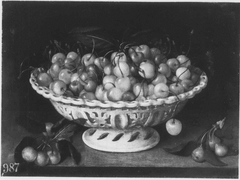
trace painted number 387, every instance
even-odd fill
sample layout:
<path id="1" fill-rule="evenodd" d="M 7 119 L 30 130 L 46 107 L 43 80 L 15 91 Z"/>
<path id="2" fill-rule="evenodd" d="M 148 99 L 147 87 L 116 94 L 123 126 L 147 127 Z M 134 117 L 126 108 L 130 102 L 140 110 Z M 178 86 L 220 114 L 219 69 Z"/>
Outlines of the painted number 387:
<path id="1" fill-rule="evenodd" d="M 9 163 L 4 163 L 2 166 L 2 175 L 9 173 L 14 173 L 18 172 L 19 163 L 11 163 L 7 164 Z"/>

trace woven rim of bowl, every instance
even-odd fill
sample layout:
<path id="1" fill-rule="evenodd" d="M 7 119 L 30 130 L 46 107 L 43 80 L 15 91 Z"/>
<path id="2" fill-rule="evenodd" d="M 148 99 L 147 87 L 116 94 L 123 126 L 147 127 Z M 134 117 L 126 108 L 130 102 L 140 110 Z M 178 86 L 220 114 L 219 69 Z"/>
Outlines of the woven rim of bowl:
<path id="1" fill-rule="evenodd" d="M 172 104 L 180 100 L 181 101 L 192 98 L 197 94 L 199 93 L 206 87 L 208 80 L 206 73 L 203 72 L 201 76 L 200 77 L 200 81 L 198 85 L 196 86 L 191 90 L 181 94 L 177 95 L 178 97 L 174 96 L 170 96 L 166 98 L 151 99 L 147 99 L 142 101 L 120 101 L 116 102 L 108 101 L 90 100 L 86 99 L 69 97 L 61 95 L 57 95 L 52 92 L 49 88 L 45 87 L 39 86 L 35 77 L 34 77 L 32 73 L 30 79 L 30 85 L 31 83 L 33 89 L 39 94 L 53 101 L 65 103 L 63 104 L 70 104 L 78 106 L 100 107 L 103 108 L 133 108 L 141 106 L 142 107 L 147 107 L 153 105 L 155 106 L 165 104 Z"/>

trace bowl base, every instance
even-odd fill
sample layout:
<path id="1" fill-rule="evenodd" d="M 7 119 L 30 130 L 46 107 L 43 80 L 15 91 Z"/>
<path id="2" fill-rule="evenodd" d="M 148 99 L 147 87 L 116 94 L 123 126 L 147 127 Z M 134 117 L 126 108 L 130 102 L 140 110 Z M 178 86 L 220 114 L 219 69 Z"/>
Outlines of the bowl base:
<path id="1" fill-rule="evenodd" d="M 152 148 L 158 144 L 160 140 L 160 137 L 157 131 L 150 127 L 140 127 L 138 128 L 133 128 L 126 130 L 122 130 L 106 128 L 91 128 L 87 130 L 84 132 L 82 137 L 85 144 L 90 147 L 97 150 L 109 152 L 137 152 L 145 150 Z"/>

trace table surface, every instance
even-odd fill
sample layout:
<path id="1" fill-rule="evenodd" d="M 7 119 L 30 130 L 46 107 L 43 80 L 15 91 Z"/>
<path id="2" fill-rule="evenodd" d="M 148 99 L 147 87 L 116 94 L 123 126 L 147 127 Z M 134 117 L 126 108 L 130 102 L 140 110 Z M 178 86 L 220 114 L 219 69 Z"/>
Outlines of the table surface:
<path id="1" fill-rule="evenodd" d="M 74 164 L 70 157 L 58 165 L 49 165 L 45 167 L 35 167 L 27 172 L 23 173 L 23 175 L 40 175 L 61 176 L 59 175 L 70 176 L 113 176 L 117 177 L 125 176 L 129 177 L 134 176 L 143 177 L 147 176 L 152 177 L 160 177 L 164 176 L 171 177 L 233 177 L 237 177 L 238 173 L 238 156 L 230 156 L 221 158 L 222 161 L 228 164 L 226 167 L 216 167 L 206 162 L 200 163 L 193 161 L 191 157 L 183 157 L 170 154 L 163 150 L 163 148 L 175 146 L 182 142 L 195 139 L 219 119 L 216 119 L 217 112 L 212 112 L 207 115 L 208 119 L 203 121 L 202 118 L 207 117 L 203 114 L 191 112 L 187 117 L 185 113 L 190 113 L 187 111 L 183 113 L 178 115 L 178 118 L 182 120 L 183 126 L 183 131 L 177 136 L 171 136 L 166 132 L 164 124 L 154 127 L 160 133 L 160 142 L 153 148 L 142 152 L 126 153 L 122 153 L 104 152 L 92 149 L 83 143 L 82 138 L 82 134 L 86 128 L 84 128 L 75 135 L 73 139 L 73 144 L 81 154 L 81 160 L 78 166 Z M 2 163 L 10 163 L 14 162 L 14 149 L 24 136 L 33 135 L 20 126 L 10 126 L 6 127 L 3 123 L 2 155 Z M 229 122 L 225 124 L 226 128 L 225 132 L 229 133 L 230 130 L 234 137 L 226 142 L 230 144 L 234 144 L 235 148 L 238 148 L 238 122 L 236 121 L 238 118 L 238 113 L 232 110 L 228 117 Z M 14 113 L 8 112 L 8 116 L 13 118 Z M 84 173 L 80 170 L 83 169 Z M 183 119 L 187 118 L 191 119 Z"/>

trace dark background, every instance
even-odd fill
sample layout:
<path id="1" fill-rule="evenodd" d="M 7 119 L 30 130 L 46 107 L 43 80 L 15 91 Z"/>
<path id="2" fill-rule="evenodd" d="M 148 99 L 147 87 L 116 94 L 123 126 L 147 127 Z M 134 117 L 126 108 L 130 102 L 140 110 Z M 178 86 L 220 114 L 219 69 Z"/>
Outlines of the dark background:
<path id="1" fill-rule="evenodd" d="M 116 3 L 106 3 L 50 2 L 3 2 L 3 19 L 2 74 L 2 98 L 3 123 L 10 120 L 5 116 L 5 112 L 9 111 L 14 113 L 16 117 L 16 122 L 24 126 L 32 122 L 21 120 L 19 118 L 23 112 L 34 111 L 40 112 L 36 119 L 40 118 L 40 121 L 54 121 L 56 112 L 48 101 L 34 92 L 31 88 L 28 80 L 30 75 L 30 71 L 24 72 L 19 80 L 18 78 L 20 71 L 20 65 L 24 59 L 23 70 L 30 66 L 40 67 L 43 57 L 44 48 L 48 45 L 50 40 L 59 40 L 74 27 L 102 26 L 121 34 L 126 28 L 133 27 L 138 29 L 159 28 L 164 32 L 169 33 L 179 49 L 182 47 L 187 47 L 189 42 L 189 33 L 194 30 L 192 37 L 192 43 L 189 56 L 192 60 L 197 62 L 196 65 L 204 70 L 207 74 L 209 78 L 209 84 L 205 93 L 203 93 L 191 101 L 194 106 L 189 105 L 189 108 L 194 108 L 219 109 L 219 112 L 224 114 L 230 108 L 238 108 L 238 101 L 239 51 L 239 4 L 223 3 Z M 54 112 L 49 115 L 49 111 Z"/>
<path id="2" fill-rule="evenodd" d="M 207 88 L 201 93 L 189 101 L 187 105 L 179 116 L 189 113 L 196 112 L 202 114 L 209 112 L 216 112 L 216 119 L 222 118 L 232 112 L 238 113 L 239 103 L 239 24 L 240 20 L 239 15 L 239 4 L 235 3 L 123 3 L 117 2 L 113 3 L 101 2 L 102 3 L 86 2 L 2 2 L 3 7 L 2 26 L 3 33 L 2 42 L 2 136 L 11 136 L 11 127 L 18 126 L 25 128 L 29 133 L 36 133 L 40 132 L 38 124 L 50 121 L 55 122 L 61 118 L 52 106 L 48 100 L 39 95 L 31 88 L 29 83 L 30 71 L 24 72 L 19 80 L 20 65 L 24 59 L 25 61 L 22 68 L 25 69 L 31 65 L 37 67 L 42 63 L 42 54 L 45 48 L 49 44 L 49 40 L 61 40 L 72 28 L 77 27 L 100 26 L 116 31 L 119 36 L 126 28 L 133 27 L 140 30 L 144 29 L 157 28 L 170 35 L 175 42 L 179 50 L 188 47 L 189 39 L 189 33 L 194 30 L 189 56 L 195 64 L 207 73 L 209 80 Z"/>

